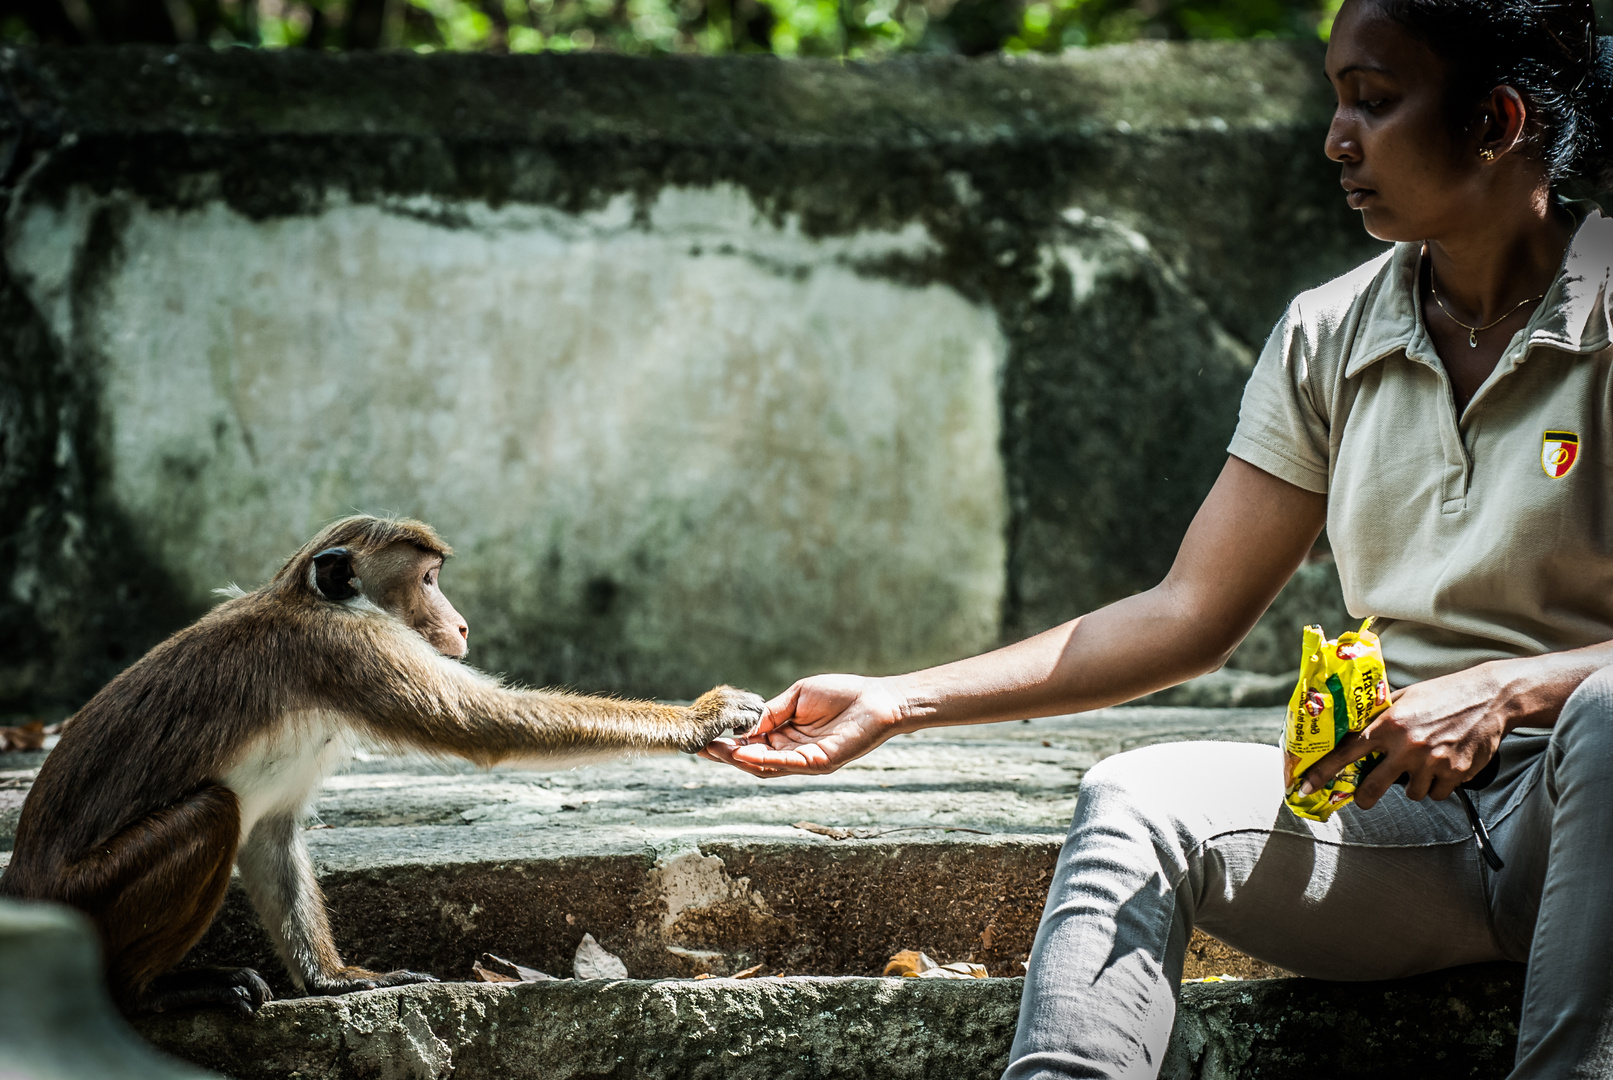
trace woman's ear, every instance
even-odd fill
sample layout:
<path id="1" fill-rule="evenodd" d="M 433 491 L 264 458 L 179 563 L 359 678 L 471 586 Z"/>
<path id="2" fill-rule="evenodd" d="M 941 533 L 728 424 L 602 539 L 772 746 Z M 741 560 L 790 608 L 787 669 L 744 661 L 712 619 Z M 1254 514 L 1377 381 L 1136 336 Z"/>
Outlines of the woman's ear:
<path id="1" fill-rule="evenodd" d="M 1476 154 L 1485 161 L 1492 161 L 1515 149 L 1523 139 L 1528 116 L 1528 108 L 1518 91 L 1510 85 L 1501 85 L 1494 88 L 1489 95 L 1478 107 L 1475 122 L 1469 129 L 1477 134 Z"/>

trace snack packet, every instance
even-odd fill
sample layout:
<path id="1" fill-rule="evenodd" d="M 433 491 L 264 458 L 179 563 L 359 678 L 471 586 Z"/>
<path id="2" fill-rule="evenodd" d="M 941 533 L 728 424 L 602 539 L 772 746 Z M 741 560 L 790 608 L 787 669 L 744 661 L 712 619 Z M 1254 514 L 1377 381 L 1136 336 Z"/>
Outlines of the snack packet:
<path id="1" fill-rule="evenodd" d="M 1286 803 L 1296 816 L 1325 822 L 1335 810 L 1351 801 L 1361 777 L 1361 761 L 1344 767 L 1328 786 L 1309 795 L 1299 794 L 1302 773 L 1336 746 L 1349 733 L 1363 729 L 1371 719 L 1390 705 L 1390 693 L 1379 639 L 1369 631 L 1370 617 L 1358 631 L 1341 634 L 1337 640 L 1327 640 L 1320 626 L 1305 627 L 1300 679 L 1289 702 L 1283 739 Z"/>

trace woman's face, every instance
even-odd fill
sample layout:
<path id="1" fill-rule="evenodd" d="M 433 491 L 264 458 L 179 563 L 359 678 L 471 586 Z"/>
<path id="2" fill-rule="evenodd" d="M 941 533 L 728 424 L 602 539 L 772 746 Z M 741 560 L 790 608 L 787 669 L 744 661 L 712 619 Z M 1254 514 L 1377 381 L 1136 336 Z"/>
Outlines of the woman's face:
<path id="1" fill-rule="evenodd" d="M 1463 219 L 1483 202 L 1477 189 L 1477 136 L 1458 140 L 1451 130 L 1445 94 L 1446 65 L 1427 45 L 1381 14 L 1373 0 L 1347 0 L 1333 25 L 1325 63 L 1326 74 L 1335 88 L 1338 103 L 1325 145 L 1328 156 L 1342 165 L 1341 180 L 1349 205 L 1362 212 L 1364 226 L 1372 236 L 1388 241 L 1422 241 L 1463 229 Z"/>

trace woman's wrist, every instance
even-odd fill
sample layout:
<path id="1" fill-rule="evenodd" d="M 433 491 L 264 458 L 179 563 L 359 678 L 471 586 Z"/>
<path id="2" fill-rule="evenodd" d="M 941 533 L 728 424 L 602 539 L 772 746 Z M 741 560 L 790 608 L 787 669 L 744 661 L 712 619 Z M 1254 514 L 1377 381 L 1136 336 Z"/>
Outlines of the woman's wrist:
<path id="1" fill-rule="evenodd" d="M 880 692 L 887 696 L 890 704 L 886 725 L 891 735 L 910 733 L 932 726 L 936 721 L 935 695 L 927 692 L 917 679 L 917 673 L 884 677 L 875 680 Z"/>
<path id="2" fill-rule="evenodd" d="M 1490 683 L 1492 709 L 1499 713 L 1507 734 L 1520 727 L 1548 727 L 1553 725 L 1567 698 L 1596 664 L 1570 654 L 1548 654 L 1532 657 L 1491 661 L 1478 666 Z"/>

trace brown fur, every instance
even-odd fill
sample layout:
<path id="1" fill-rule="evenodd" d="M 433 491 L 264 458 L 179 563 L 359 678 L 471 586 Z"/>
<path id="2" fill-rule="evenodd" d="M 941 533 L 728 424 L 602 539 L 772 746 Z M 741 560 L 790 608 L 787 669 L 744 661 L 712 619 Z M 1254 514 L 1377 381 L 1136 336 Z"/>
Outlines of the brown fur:
<path id="1" fill-rule="evenodd" d="M 295 981 L 314 992 L 332 992 L 424 978 L 404 971 L 383 977 L 341 965 L 293 813 L 269 813 L 243 838 L 241 807 L 225 779 L 251 767 L 273 741 L 322 716 L 367 741 L 460 756 L 485 765 L 513 759 L 552 761 L 635 751 L 695 750 L 732 726 L 748 727 L 760 714 L 759 698 L 721 686 L 688 707 L 511 688 L 442 654 L 462 654 L 466 631 L 458 615 L 434 587 L 435 569 L 451 549 L 424 523 L 356 517 L 334 523 L 308 543 L 261 589 L 226 602 L 158 646 L 113 680 L 80 710 L 43 766 L 23 807 L 10 866 L 0 878 L 0 895 L 66 902 L 88 913 L 100 931 L 115 995 L 126 1010 L 264 996 L 238 989 L 222 995 L 189 984 L 165 998 L 151 988 L 200 938 L 220 904 L 239 851 L 243 877 L 266 923 L 292 921 L 292 931 L 275 939 Z M 334 546 L 348 549 L 361 595 L 345 601 L 328 600 L 314 584 L 314 556 Z M 240 972 L 223 980 L 239 988 Z"/>

